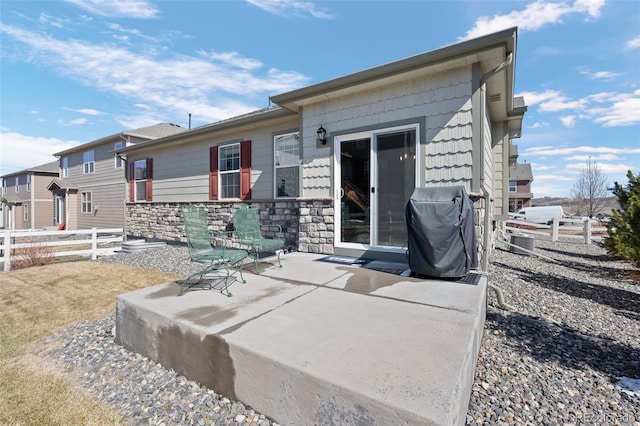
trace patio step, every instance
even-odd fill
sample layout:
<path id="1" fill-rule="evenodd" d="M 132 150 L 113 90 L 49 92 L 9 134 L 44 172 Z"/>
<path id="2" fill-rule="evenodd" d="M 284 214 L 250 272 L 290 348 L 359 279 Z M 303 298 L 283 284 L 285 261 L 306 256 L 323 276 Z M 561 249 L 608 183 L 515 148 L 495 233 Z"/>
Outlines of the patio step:
<path id="1" fill-rule="evenodd" d="M 230 286 L 233 297 L 226 297 L 215 290 L 193 290 L 179 297 L 177 283 L 168 283 L 118 296 L 116 307 L 116 340 L 125 347 L 148 357 L 232 399 L 240 401 L 283 425 L 331 424 L 350 425 L 383 425 L 406 424 L 425 425 L 464 424 L 485 315 L 487 277 L 460 283 L 436 280 L 421 280 L 350 265 L 321 262 L 319 256 L 294 252 L 283 257 L 283 267 L 264 268 L 260 275 L 245 273 L 247 284 L 235 283 Z"/>

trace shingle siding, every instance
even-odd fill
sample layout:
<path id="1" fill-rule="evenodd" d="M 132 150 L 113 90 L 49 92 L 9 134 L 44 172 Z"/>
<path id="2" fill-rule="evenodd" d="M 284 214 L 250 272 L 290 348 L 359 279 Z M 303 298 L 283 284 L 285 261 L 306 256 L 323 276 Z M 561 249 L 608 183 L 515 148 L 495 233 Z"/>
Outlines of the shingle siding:
<path id="1" fill-rule="evenodd" d="M 468 185 L 472 178 L 471 143 L 472 136 L 471 119 L 471 67 L 465 67 L 405 81 L 323 102 L 306 107 L 303 112 L 304 133 L 304 150 L 303 183 L 304 197 L 330 197 L 332 185 L 332 160 L 327 156 L 329 149 L 316 147 L 315 130 L 321 123 L 332 123 L 329 132 L 345 132 L 351 129 L 360 129 L 422 116 L 426 123 L 424 147 L 423 175 L 425 185 L 450 185 L 454 183 Z"/>

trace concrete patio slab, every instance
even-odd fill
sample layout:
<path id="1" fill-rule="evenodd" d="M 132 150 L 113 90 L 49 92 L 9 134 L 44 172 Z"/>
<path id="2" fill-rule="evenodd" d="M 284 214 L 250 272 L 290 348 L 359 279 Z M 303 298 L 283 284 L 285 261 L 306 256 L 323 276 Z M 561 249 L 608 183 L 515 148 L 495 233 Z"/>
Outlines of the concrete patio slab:
<path id="1" fill-rule="evenodd" d="M 116 317 L 117 339 L 119 343 L 156 361 L 233 399 L 237 399 L 284 425 L 333 424 L 337 425 L 464 424 L 485 313 L 487 277 L 481 276 L 476 285 L 410 278 L 349 265 L 321 262 L 322 256 L 294 253 L 283 257 L 283 268 L 269 267 L 260 275 L 246 274 L 247 284 L 235 283 L 230 287 L 234 297 L 228 298 L 214 290 L 193 290 L 177 298 L 178 284 L 169 283 L 121 295 L 117 299 Z"/>

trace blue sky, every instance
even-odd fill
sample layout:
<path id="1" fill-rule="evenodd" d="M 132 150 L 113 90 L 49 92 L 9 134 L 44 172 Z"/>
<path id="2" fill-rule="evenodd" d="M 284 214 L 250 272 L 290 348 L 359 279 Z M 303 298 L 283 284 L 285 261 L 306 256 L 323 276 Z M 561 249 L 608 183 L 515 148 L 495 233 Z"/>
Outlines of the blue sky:
<path id="1" fill-rule="evenodd" d="M 529 108 L 524 120 L 522 138 L 516 140 L 522 162 L 532 163 L 534 197 L 567 196 L 589 157 L 610 180 L 626 183 L 626 170 L 640 171 L 640 1 L 575 0 L 559 1 L 358 1 L 240 0 L 227 1 L 63 0 L 44 1 L 2 0 L 0 7 L 0 175 L 55 160 L 52 153 L 128 129 L 169 121 L 186 127 L 192 113 L 192 128 L 268 106 L 268 97 L 514 26 L 519 27 L 515 93 L 523 96 Z"/>

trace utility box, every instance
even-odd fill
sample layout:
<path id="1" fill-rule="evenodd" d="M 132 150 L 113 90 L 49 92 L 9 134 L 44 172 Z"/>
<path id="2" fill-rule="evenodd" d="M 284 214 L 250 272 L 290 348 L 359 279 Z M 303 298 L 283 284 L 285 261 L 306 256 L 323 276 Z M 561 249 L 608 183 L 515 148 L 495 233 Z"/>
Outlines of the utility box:
<path id="1" fill-rule="evenodd" d="M 516 233 L 511 235 L 511 241 L 510 252 L 527 256 L 531 255 L 534 248 L 534 244 L 535 240 L 532 236 L 525 234 L 520 233 Z"/>
<path id="2" fill-rule="evenodd" d="M 409 265 L 413 275 L 446 278 L 457 278 L 465 276 L 470 270 L 478 267 L 473 205 L 463 186 L 453 186 L 449 187 L 415 188 L 405 209 L 405 213 L 408 236 Z"/>

